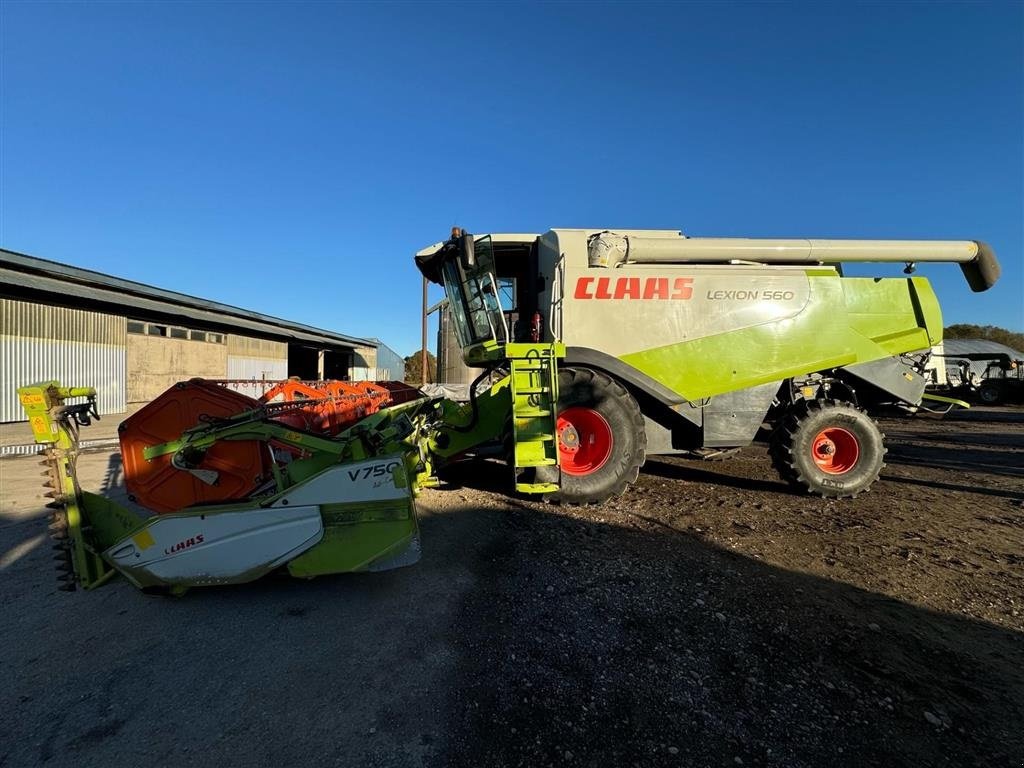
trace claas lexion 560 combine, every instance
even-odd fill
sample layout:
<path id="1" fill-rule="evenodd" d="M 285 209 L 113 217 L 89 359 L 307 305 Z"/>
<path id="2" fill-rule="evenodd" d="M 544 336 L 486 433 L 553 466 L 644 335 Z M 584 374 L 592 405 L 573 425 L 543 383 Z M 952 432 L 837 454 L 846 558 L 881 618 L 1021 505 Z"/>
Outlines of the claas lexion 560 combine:
<path id="1" fill-rule="evenodd" d="M 637 477 L 647 455 L 679 453 L 716 457 L 766 436 L 772 460 L 782 479 L 801 492 L 832 498 L 856 496 L 876 481 L 885 455 L 883 436 L 867 411 L 884 407 L 915 411 L 924 399 L 924 366 L 943 329 L 939 304 L 924 278 L 855 278 L 842 275 L 843 262 L 906 263 L 908 275 L 917 262 L 956 262 L 974 291 L 987 290 L 1000 276 L 993 251 L 978 241 L 887 241 L 690 238 L 677 231 L 555 229 L 544 234 L 475 235 L 460 231 L 415 255 L 424 277 L 443 286 L 466 364 L 484 369 L 465 404 L 394 386 L 385 391 L 283 387 L 276 401 L 247 398 L 215 382 L 184 381 L 128 419 L 120 427 L 126 486 L 137 504 L 153 512 L 148 518 L 80 488 L 75 473 L 79 427 L 95 416 L 95 391 L 46 382 L 21 388 L 20 395 L 45 458 L 55 546 L 64 589 L 96 587 L 119 573 L 138 587 L 180 593 L 192 586 L 246 582 L 278 568 L 298 577 L 392 568 L 416 562 L 420 551 L 414 498 L 446 464 L 475 456 L 507 456 L 517 491 L 568 503 L 599 503 L 624 491 Z"/>

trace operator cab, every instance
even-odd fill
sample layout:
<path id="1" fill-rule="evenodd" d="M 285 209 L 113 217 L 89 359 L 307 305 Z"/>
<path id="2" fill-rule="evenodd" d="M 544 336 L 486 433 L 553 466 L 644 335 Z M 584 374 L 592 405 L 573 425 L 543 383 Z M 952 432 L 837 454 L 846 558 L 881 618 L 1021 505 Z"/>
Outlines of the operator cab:
<path id="1" fill-rule="evenodd" d="M 425 278 L 444 287 L 457 335 L 467 363 L 479 362 L 504 343 L 516 341 L 539 341 L 541 337 L 537 297 L 541 284 L 537 266 L 537 235 L 499 235 L 497 242 L 492 235 L 477 236 L 455 229 L 449 240 L 418 252 L 415 263 Z"/>

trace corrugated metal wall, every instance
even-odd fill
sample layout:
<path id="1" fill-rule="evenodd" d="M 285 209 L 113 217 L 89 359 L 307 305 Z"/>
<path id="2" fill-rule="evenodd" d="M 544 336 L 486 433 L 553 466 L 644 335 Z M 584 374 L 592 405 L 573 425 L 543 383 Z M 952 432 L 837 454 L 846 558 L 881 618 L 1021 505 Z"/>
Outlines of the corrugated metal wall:
<path id="1" fill-rule="evenodd" d="M 98 395 L 98 407 L 101 414 L 122 413 L 126 410 L 126 317 L 0 298 L 0 422 L 24 421 L 25 417 L 17 397 L 17 387 L 34 382 L 55 379 L 66 385 L 96 387 Z"/>
<path id="2" fill-rule="evenodd" d="M 227 378 L 232 379 L 267 380 L 279 380 L 288 378 L 288 360 L 239 357 L 229 355 L 227 363 Z"/>
<path id="3" fill-rule="evenodd" d="M 267 380 L 280 380 L 288 378 L 288 347 L 285 343 L 230 334 L 227 337 L 227 379 L 243 379 L 256 381 Z M 254 394 L 243 385 L 231 387 L 251 396 L 258 397 L 262 390 Z"/>
<path id="4" fill-rule="evenodd" d="M 382 343 L 377 346 L 377 380 L 393 380 L 400 381 L 404 379 L 404 358 L 389 347 Z"/>

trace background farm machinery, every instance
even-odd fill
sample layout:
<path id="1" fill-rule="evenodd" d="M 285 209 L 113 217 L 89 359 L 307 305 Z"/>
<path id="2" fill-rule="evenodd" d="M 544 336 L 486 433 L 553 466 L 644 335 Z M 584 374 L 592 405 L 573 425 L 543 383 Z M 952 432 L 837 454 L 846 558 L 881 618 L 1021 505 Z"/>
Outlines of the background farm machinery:
<path id="1" fill-rule="evenodd" d="M 1024 403 L 1024 359 L 1000 352 L 978 352 L 935 355 L 946 368 L 948 384 L 931 387 L 937 393 L 946 394 L 985 405 L 995 405 Z M 974 372 L 976 367 L 981 369 L 980 373 Z"/>

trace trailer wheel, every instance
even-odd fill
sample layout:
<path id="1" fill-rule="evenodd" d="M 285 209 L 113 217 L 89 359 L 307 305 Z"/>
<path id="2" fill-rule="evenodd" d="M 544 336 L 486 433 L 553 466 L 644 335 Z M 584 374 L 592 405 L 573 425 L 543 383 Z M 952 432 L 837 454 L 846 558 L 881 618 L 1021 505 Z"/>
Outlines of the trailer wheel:
<path id="1" fill-rule="evenodd" d="M 783 417 L 771 436 L 770 451 L 773 464 L 782 479 L 799 490 L 828 498 L 853 497 L 867 490 L 878 478 L 885 454 L 884 435 L 872 418 L 849 403 L 837 401 L 810 401 L 797 404 Z"/>
<path id="2" fill-rule="evenodd" d="M 635 482 L 646 455 L 646 437 L 643 417 L 634 398 L 620 383 L 600 372 L 583 368 L 562 368 L 559 373 L 557 436 L 561 469 L 560 491 L 549 498 L 564 503 L 575 504 L 598 503 L 622 494 L 629 485 Z M 558 477 L 554 468 L 538 467 L 535 478 L 540 482 L 555 482 Z"/>
<path id="3" fill-rule="evenodd" d="M 978 398 L 980 402 L 986 405 L 998 405 L 1002 398 L 1002 390 L 998 383 L 988 382 L 981 385 L 978 391 Z"/>

